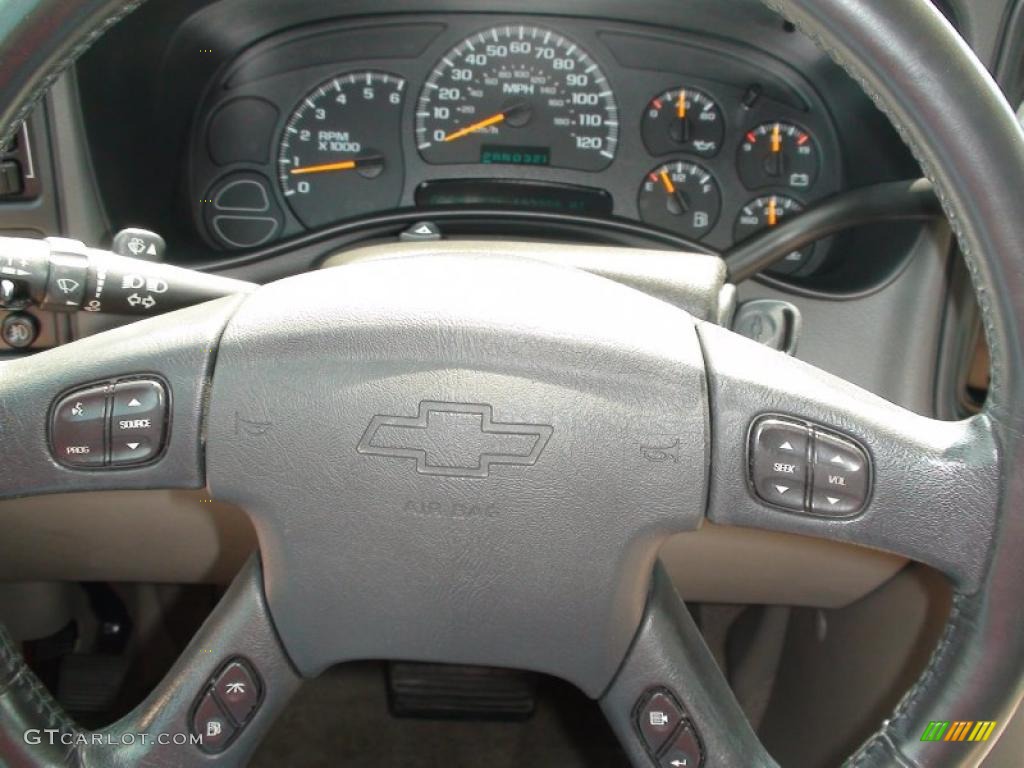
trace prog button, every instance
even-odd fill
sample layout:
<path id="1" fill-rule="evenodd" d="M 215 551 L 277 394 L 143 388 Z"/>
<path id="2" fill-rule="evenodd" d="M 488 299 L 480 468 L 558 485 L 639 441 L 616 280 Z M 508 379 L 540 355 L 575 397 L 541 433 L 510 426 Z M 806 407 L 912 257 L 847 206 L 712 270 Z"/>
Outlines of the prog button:
<path id="1" fill-rule="evenodd" d="M 105 463 L 106 441 L 107 386 L 95 386 L 73 392 L 62 398 L 54 408 L 51 421 L 51 434 L 52 448 L 55 458 L 63 464 L 74 467 L 100 467 Z"/>

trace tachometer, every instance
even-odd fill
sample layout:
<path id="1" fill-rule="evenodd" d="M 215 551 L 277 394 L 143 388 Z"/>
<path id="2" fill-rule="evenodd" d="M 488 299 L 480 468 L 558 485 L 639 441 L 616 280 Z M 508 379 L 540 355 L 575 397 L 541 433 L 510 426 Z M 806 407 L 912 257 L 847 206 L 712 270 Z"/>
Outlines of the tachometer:
<path id="1" fill-rule="evenodd" d="M 576 44 L 553 31 L 532 26 L 512 25 L 492 28 L 468 38 L 447 53 L 431 73 L 421 93 L 416 110 L 416 140 L 421 155 L 428 163 L 484 163 L 552 166 L 589 171 L 602 170 L 614 159 L 619 133 L 618 113 L 612 89 L 597 64 Z"/>
<path id="2" fill-rule="evenodd" d="M 278 171 L 283 193 L 293 211 L 305 226 L 312 228 L 361 214 L 390 208 L 398 203 L 402 189 L 403 169 L 400 134 L 405 80 L 385 73 L 365 71 L 345 74 L 324 82 L 303 98 L 287 121 L 278 149 Z"/>

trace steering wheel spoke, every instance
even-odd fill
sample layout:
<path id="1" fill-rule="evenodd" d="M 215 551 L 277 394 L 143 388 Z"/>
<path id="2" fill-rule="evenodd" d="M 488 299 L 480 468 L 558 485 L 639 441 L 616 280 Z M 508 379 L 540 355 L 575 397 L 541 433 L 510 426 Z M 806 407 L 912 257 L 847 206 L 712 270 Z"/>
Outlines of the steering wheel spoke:
<path id="1" fill-rule="evenodd" d="M 643 620 L 627 657 L 611 685 L 600 700 L 601 706 L 635 768 L 697 768 L 702 765 L 743 768 L 759 768 L 776 765 L 760 743 L 683 602 L 659 565 L 655 570 L 652 591 Z"/>
<path id="2" fill-rule="evenodd" d="M 5 445 L 18 447 L 7 451 L 0 465 L 0 498 L 42 493 L 122 489 L 202 487 L 205 481 L 200 424 L 218 340 L 240 297 L 231 297 L 107 331 L 45 352 L 0 364 L 0 427 Z M 116 385 L 124 395 L 126 430 L 119 432 Z M 145 397 L 147 383 L 152 383 L 153 402 Z M 60 436 L 52 432 L 58 422 L 65 431 Z M 132 451 L 141 452 L 142 461 L 133 460 Z"/>
<path id="3" fill-rule="evenodd" d="M 85 763 L 108 765 L 245 765 L 258 744 L 302 682 L 280 644 L 264 598 L 262 569 L 257 556 L 253 556 L 161 683 L 133 712 L 107 728 L 86 734 Z"/>
<path id="4" fill-rule="evenodd" d="M 0 713 L 0 745 L 8 756 L 39 757 L 47 753 L 53 763 L 63 760 L 76 765 L 128 766 L 132 765 L 229 766 L 244 765 L 301 682 L 279 642 L 264 599 L 262 569 L 256 555 L 247 564 L 173 667 L 150 695 L 127 716 L 105 728 L 89 732 L 76 725 L 62 711 L 14 649 L 6 635 L 0 634 Z"/>
<path id="5" fill-rule="evenodd" d="M 998 495 L 998 451 L 987 415 L 954 422 L 937 421 L 911 412 L 814 367 L 706 323 L 698 329 L 707 364 L 713 425 L 712 474 L 708 516 L 713 522 L 792 532 L 859 544 L 899 554 L 940 569 L 966 592 L 976 587 L 981 579 L 995 524 Z M 766 419 L 767 428 L 757 428 Z"/>

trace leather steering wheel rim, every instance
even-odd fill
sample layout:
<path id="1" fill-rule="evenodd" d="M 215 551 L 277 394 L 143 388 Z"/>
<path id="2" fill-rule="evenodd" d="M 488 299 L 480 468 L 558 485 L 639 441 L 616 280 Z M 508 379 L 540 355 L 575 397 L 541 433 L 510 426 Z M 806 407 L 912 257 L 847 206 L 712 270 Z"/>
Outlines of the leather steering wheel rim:
<path id="1" fill-rule="evenodd" d="M 974 764 L 992 743 L 958 744 L 956 752 L 919 740 L 929 720 L 992 719 L 1004 726 L 1024 694 L 1024 602 L 1021 598 L 1024 570 L 1024 458 L 1020 453 L 1024 421 L 1024 275 L 1018 250 L 1024 239 L 1024 219 L 1016 209 L 1024 166 L 1024 135 L 994 81 L 945 19 L 926 0 L 765 0 L 766 4 L 796 24 L 848 71 L 888 116 L 914 152 L 941 199 L 970 270 L 979 299 L 992 361 L 992 384 L 984 413 L 998 445 L 999 503 L 989 562 L 977 586 L 958 585 L 948 626 L 926 670 L 879 731 L 849 761 L 853 766 Z M 0 120 L 4 142 L 56 78 L 109 27 L 139 6 L 142 0 L 21 0 L 0 17 Z M 18 666 L 14 656 L 0 653 L 10 670 Z M 965 494 L 962 513 L 970 516 L 970 496 Z M 946 106 L 956 100 L 962 107 L 952 113 Z"/>

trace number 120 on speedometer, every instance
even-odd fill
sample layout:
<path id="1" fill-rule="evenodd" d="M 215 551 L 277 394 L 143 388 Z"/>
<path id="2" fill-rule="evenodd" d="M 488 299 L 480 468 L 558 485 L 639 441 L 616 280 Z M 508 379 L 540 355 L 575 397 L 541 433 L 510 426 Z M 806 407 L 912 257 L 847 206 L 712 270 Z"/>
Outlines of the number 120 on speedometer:
<path id="1" fill-rule="evenodd" d="M 531 26 L 515 25 L 495 27 L 467 38 L 442 57 L 425 84 L 416 106 L 416 141 L 425 161 L 438 164 L 498 162 L 544 165 L 588 171 L 602 170 L 614 159 L 619 133 L 618 111 L 610 85 L 596 63 L 575 43 L 552 31 Z"/>

